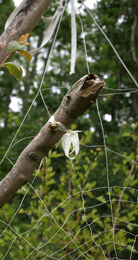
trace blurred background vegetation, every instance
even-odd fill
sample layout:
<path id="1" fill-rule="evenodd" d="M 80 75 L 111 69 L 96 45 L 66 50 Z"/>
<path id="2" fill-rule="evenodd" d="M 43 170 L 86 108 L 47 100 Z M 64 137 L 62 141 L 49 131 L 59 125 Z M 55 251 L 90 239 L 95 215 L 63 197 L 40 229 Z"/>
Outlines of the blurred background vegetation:
<path id="1" fill-rule="evenodd" d="M 23 187 L 18 192 L 0 211 L 0 258 L 9 260 L 26 259 L 64 259 L 69 260 L 80 259 L 129 259 L 136 260 L 138 256 L 138 216 L 137 212 L 138 178 L 138 92 L 135 84 L 125 70 L 106 40 L 96 26 L 82 4 L 78 1 L 77 9 L 83 24 L 85 33 L 82 32 L 80 20 L 76 15 L 78 39 L 76 67 L 76 73 L 69 76 L 71 45 L 71 21 L 69 7 L 65 10 L 42 88 L 42 93 L 51 115 L 55 112 L 68 89 L 81 77 L 88 73 L 86 63 L 83 38 L 85 34 L 90 71 L 106 81 L 105 87 L 101 92 L 98 98 L 99 109 L 104 131 L 104 137 L 95 102 L 82 117 L 78 118 L 72 126 L 72 129 L 78 129 L 83 131 L 80 135 L 80 152 L 74 162 L 75 173 L 71 164 L 65 157 L 60 146 L 56 151 L 54 146 L 28 184 Z M 24 76 L 22 81 L 17 80 L 5 70 L 1 71 L 0 86 L 0 159 L 1 161 L 30 106 L 38 90 L 51 47 L 52 40 L 35 56 L 30 64 L 23 58 L 15 55 L 10 59 L 24 68 Z M 109 38 L 133 76 L 138 82 L 138 0 L 99 0 L 92 12 L 98 23 Z M 21 152 L 46 122 L 49 117 L 40 94 L 35 101 L 16 137 L 12 147 L 7 155 L 14 164 Z M 0 34 L 4 29 L 4 25 L 10 14 L 14 9 L 14 4 L 12 0 L 0 0 Z M 43 31 L 47 25 L 41 20 L 30 35 L 29 40 L 31 44 L 27 49 L 40 45 L 43 37 Z M 1 180 L 11 168 L 11 163 L 6 157 L 0 167 Z M 57 8 L 54 1 L 52 7 L 47 10 L 45 16 L 51 16 Z M 10 105 L 14 101 L 19 101 L 17 108 Z"/>

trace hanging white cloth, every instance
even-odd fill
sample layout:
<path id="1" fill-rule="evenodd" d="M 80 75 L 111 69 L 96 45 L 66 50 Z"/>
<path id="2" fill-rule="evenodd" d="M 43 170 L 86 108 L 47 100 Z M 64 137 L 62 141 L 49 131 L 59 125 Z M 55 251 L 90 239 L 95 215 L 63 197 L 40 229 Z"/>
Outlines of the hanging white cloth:
<path id="1" fill-rule="evenodd" d="M 32 56 L 36 54 L 39 50 L 43 48 L 45 44 L 49 41 L 53 34 L 55 30 L 56 26 L 63 11 L 62 0 L 58 1 L 55 3 L 59 6 L 58 7 L 53 17 L 48 17 L 46 18 L 42 16 L 42 19 L 47 22 L 49 23 L 50 21 L 50 23 L 47 29 L 45 30 L 43 39 L 42 43 L 39 48 L 38 48 L 35 50 L 29 52 Z"/>
<path id="2" fill-rule="evenodd" d="M 75 13 L 74 0 L 71 0 L 71 58 L 70 73 L 71 74 L 75 73 L 75 66 L 76 58 L 77 42 L 77 36 L 76 21 Z"/>
<path id="3" fill-rule="evenodd" d="M 12 13 L 7 20 L 5 24 L 5 31 L 7 29 L 12 22 L 16 16 L 20 11 L 23 7 L 27 0 L 23 0 L 17 8 L 15 8 L 15 9 Z"/>

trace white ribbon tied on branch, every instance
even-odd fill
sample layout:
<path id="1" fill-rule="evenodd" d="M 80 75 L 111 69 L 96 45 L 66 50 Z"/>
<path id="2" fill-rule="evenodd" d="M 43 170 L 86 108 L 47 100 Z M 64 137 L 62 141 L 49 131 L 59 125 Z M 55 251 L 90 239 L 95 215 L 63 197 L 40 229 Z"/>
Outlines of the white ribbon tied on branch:
<path id="1" fill-rule="evenodd" d="M 59 130 L 65 132 L 65 133 L 61 138 L 56 147 L 58 147 L 58 146 L 61 140 L 62 147 L 66 156 L 70 159 L 72 160 L 76 158 L 76 157 L 79 152 L 79 139 L 78 132 L 83 132 L 78 130 L 74 131 L 70 130 L 66 128 L 67 127 L 62 124 L 62 123 L 55 121 L 53 114 L 48 121 L 52 124 L 56 124 L 55 123 L 59 125 Z M 71 157 L 68 155 L 71 154 L 74 152 L 75 154 L 75 156 Z M 72 145 L 73 147 L 73 148 L 71 152 L 70 151 Z"/>

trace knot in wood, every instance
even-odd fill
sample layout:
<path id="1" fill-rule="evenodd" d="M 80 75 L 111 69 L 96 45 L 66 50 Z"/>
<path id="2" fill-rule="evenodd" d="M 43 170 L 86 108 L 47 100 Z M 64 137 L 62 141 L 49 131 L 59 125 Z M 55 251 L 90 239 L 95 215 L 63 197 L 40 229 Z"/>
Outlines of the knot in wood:
<path id="1" fill-rule="evenodd" d="M 59 128 L 59 124 L 57 122 L 55 122 L 51 124 L 50 123 L 49 128 L 53 131 L 57 131 Z"/>
<path id="2" fill-rule="evenodd" d="M 32 161 L 36 161 L 37 159 L 37 155 L 33 152 L 32 151 L 29 155 L 29 157 Z"/>
<path id="3" fill-rule="evenodd" d="M 25 176 L 24 175 L 20 175 L 19 177 L 19 181 L 22 183 L 24 183 L 25 179 Z"/>

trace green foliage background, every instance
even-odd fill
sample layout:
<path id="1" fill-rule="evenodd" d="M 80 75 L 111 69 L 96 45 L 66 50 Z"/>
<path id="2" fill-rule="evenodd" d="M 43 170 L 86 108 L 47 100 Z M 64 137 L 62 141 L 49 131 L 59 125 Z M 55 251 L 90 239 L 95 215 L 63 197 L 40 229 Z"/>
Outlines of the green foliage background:
<path id="1" fill-rule="evenodd" d="M 74 163 L 75 173 L 69 160 L 65 157 L 60 146 L 56 151 L 54 146 L 28 184 L 23 187 L 18 192 L 1 210 L 0 215 L 0 259 L 64 259 L 68 260 L 81 259 L 129 259 L 136 260 L 138 256 L 138 216 L 137 212 L 138 182 L 138 93 L 135 85 L 117 58 L 113 51 L 88 14 L 79 4 L 80 16 L 83 23 L 86 40 L 90 72 L 96 74 L 101 78 L 105 78 L 106 84 L 98 98 L 98 102 L 104 131 L 104 138 L 101 126 L 100 120 L 95 102 L 82 117 L 77 119 L 72 128 L 84 131 L 80 135 L 80 151 Z M 7 149 L 29 108 L 38 90 L 52 42 L 52 39 L 41 52 L 34 59 L 30 64 L 22 58 L 14 56 L 10 60 L 15 61 L 25 69 L 25 76 L 22 81 L 16 81 L 5 69 L 0 81 L 0 137 L 0 159 L 2 159 Z M 87 73 L 87 69 L 80 20 L 76 16 L 77 22 L 78 44 L 76 67 L 76 73 L 69 76 L 71 44 L 70 46 L 71 28 L 70 14 L 67 9 L 64 14 L 56 42 L 42 88 L 43 97 L 51 114 L 55 112 L 68 88 L 81 77 Z M 138 13 L 138 4 L 137 0 L 125 1 L 100 0 L 97 4 L 96 8 L 92 11 L 97 21 L 109 38 L 132 74 L 138 81 L 138 58 L 138 20 L 134 28 L 134 23 Z M 40 96 L 38 96 L 15 139 L 12 148 L 8 153 L 8 157 L 14 164 L 21 152 L 49 118 L 44 105 Z M 13 2 L 4 0 L 0 4 L 1 11 L 0 18 L 0 32 L 4 31 L 4 23 L 14 8 Z M 40 21 L 30 36 L 31 46 L 40 44 L 45 26 L 44 21 Z M 0 172 L 1 180 L 11 168 L 11 162 L 5 158 L 1 165 Z M 20 98 L 21 104 L 19 111 L 15 112 L 9 106 L 13 96 Z M 53 2 L 52 7 L 46 12 L 46 16 L 51 16 L 57 7 Z M 107 122 L 105 115 L 110 115 L 112 120 Z M 126 89 L 135 89 L 132 93 Z M 117 95 L 113 93 L 122 93 Z M 93 127 L 94 131 L 90 131 Z"/>

